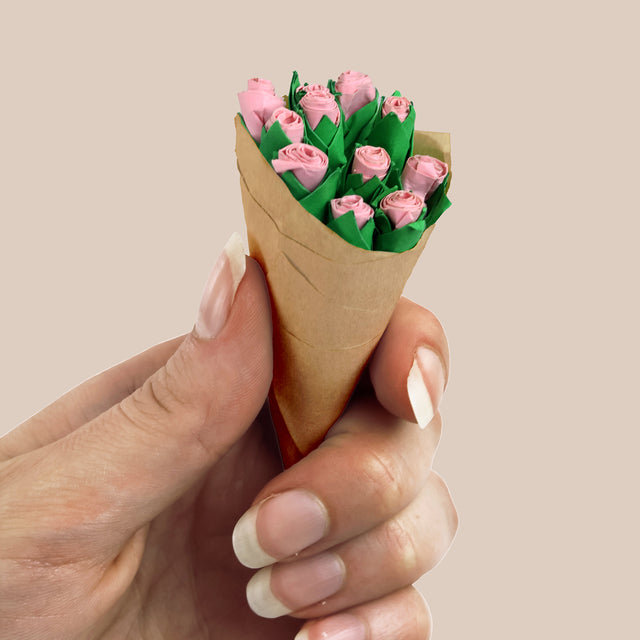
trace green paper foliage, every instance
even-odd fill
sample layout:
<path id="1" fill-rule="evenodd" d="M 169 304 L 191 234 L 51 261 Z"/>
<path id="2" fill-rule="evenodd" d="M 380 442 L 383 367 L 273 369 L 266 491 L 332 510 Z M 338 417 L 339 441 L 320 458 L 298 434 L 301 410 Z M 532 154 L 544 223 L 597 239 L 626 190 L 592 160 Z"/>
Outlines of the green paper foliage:
<path id="1" fill-rule="evenodd" d="M 323 222 L 326 222 L 326 212 L 327 204 L 331 199 L 335 198 L 341 181 L 341 169 L 337 168 L 332 172 L 327 174 L 321 184 L 314 190 L 310 192 L 302 185 L 291 171 L 284 172 L 281 177 L 287 185 L 294 198 L 310 213 Z"/>
<path id="2" fill-rule="evenodd" d="M 446 210 L 451 206 L 451 202 L 446 194 L 450 180 L 450 172 L 436 190 L 427 201 L 427 215 L 425 219 L 426 225 L 428 227 L 435 223 Z"/>
<path id="3" fill-rule="evenodd" d="M 382 102 L 376 89 L 376 98 L 356 112 L 346 121 L 338 99 L 341 115 L 340 123 L 336 125 L 325 115 L 314 130 L 312 130 L 299 103 L 305 93 L 297 91 L 301 84 L 298 73 L 294 70 L 289 88 L 288 107 L 301 115 L 305 123 L 304 142 L 322 150 L 329 157 L 329 167 L 323 182 L 311 193 L 302 185 L 290 170 L 280 176 L 301 206 L 352 245 L 367 250 L 402 252 L 413 248 L 419 241 L 426 229 L 435 223 L 452 204 L 446 194 L 450 183 L 450 173 L 429 199 L 418 220 L 398 229 L 393 228 L 393 224 L 379 207 L 380 201 L 391 192 L 402 189 L 401 175 L 405 162 L 413 153 L 414 131 L 416 114 L 412 103 L 407 117 L 403 123 L 394 112 L 381 117 Z M 376 176 L 364 183 L 361 175 L 349 173 L 355 149 L 364 144 L 386 148 L 391 158 L 391 169 L 382 181 Z M 334 220 L 330 208 L 330 199 L 352 194 L 360 195 L 375 211 L 374 217 L 365 224 L 362 230 L 358 228 L 353 210 Z M 270 162 L 278 155 L 278 150 L 292 143 L 277 121 L 268 131 L 263 130 L 259 148 L 264 157 Z M 334 95 L 339 97 L 332 79 L 326 85 Z M 395 91 L 393 96 L 401 96 L 400 91 Z"/>
<path id="4" fill-rule="evenodd" d="M 288 100 L 288 108 L 292 110 L 298 110 L 298 105 L 299 101 L 303 94 L 298 94 L 297 90 L 301 85 L 299 78 L 298 72 L 294 70 L 290 86 Z"/>
<path id="5" fill-rule="evenodd" d="M 303 118 L 305 123 L 305 128 L 304 141 L 308 144 L 315 146 L 327 154 L 329 162 L 329 170 L 331 171 L 336 168 L 346 166 L 346 159 L 344 151 L 344 139 L 342 117 L 338 125 L 334 124 L 326 115 L 322 117 L 315 130 L 311 129 L 302 109 L 298 107 L 298 111 Z"/>
<path id="6" fill-rule="evenodd" d="M 379 94 L 376 88 L 376 94 L 374 99 L 353 113 L 348 119 L 344 121 L 344 143 L 345 155 L 349 161 L 352 157 L 353 153 L 358 143 L 363 145 L 362 141 L 367 139 L 371 132 L 373 127 L 379 116 L 380 108 Z M 340 93 L 335 88 L 335 81 L 329 80 L 327 84 L 329 89 L 338 99 L 337 99 L 344 120 L 344 114 L 339 99 Z"/>
<path id="7" fill-rule="evenodd" d="M 399 253 L 413 248 L 419 241 L 427 226 L 423 218 L 399 228 L 386 233 L 379 233 L 375 239 L 374 250 L 393 252 Z"/>
<path id="8" fill-rule="evenodd" d="M 382 118 L 381 114 L 374 123 L 366 144 L 385 148 L 396 166 L 403 167 L 406 161 L 413 153 L 413 144 L 415 121 L 416 116 L 413 104 L 411 104 L 410 111 L 406 119 L 402 123 L 396 113 L 391 112 Z M 401 96 L 400 92 L 396 91 L 392 96 Z"/>
<path id="9" fill-rule="evenodd" d="M 285 134 L 279 122 L 275 121 L 268 131 L 263 127 L 261 137 L 260 150 L 262 154 L 269 162 L 278 156 L 279 150 L 293 143 L 286 134 Z"/>
<path id="10" fill-rule="evenodd" d="M 359 229 L 356 220 L 355 215 L 353 211 L 349 211 L 335 219 L 330 212 L 328 218 L 327 226 L 349 243 L 363 249 L 371 250 L 373 243 L 373 237 L 375 229 L 375 223 L 373 219 L 368 220 L 365 224 L 362 229 Z"/>

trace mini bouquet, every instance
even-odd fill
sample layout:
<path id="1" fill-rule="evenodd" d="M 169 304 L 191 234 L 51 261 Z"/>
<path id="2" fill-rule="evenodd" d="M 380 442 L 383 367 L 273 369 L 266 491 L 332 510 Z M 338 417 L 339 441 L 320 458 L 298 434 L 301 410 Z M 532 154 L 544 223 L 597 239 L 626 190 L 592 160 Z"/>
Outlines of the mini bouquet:
<path id="1" fill-rule="evenodd" d="M 274 374 L 269 404 L 285 465 L 289 466 L 317 447 L 344 409 L 369 358 L 382 335 L 409 276 L 432 231 L 434 223 L 451 204 L 446 194 L 451 180 L 449 134 L 415 131 L 414 105 L 397 91 L 383 99 L 367 75 L 349 70 L 325 85 L 301 83 L 295 71 L 286 98 L 278 97 L 271 82 L 257 78 L 249 80 L 247 90 L 239 93 L 240 113 L 236 118 L 236 150 L 250 253 L 263 267 L 271 295 L 274 326 Z"/>

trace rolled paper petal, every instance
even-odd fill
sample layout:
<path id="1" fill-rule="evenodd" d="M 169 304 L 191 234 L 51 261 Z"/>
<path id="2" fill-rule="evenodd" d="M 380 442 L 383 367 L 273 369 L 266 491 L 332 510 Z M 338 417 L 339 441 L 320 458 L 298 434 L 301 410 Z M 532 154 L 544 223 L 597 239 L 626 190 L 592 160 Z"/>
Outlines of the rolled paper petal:
<path id="1" fill-rule="evenodd" d="M 284 106 L 284 98 L 275 95 L 273 86 L 270 81 L 258 78 L 253 78 L 248 81 L 248 90 L 238 93 L 238 97 L 242 116 L 249 132 L 256 142 L 260 143 L 261 137 L 262 127 L 271 116 L 274 110 L 279 107 Z"/>
<path id="2" fill-rule="evenodd" d="M 304 122 L 301 116 L 295 112 L 285 107 L 277 107 L 265 124 L 265 129 L 268 131 L 274 122 L 278 121 L 285 135 L 290 139 L 292 143 L 297 143 L 302 142 L 304 134 Z"/>
<path id="3" fill-rule="evenodd" d="M 379 206 L 393 223 L 395 228 L 400 228 L 418 219 L 424 206 L 424 200 L 414 193 L 404 190 L 399 190 L 389 194 L 382 199 Z"/>
<path id="4" fill-rule="evenodd" d="M 316 93 L 331 94 L 331 92 L 325 85 L 317 84 L 306 84 L 298 87 L 297 92 L 301 92 L 307 93 L 312 92 Z"/>
<path id="5" fill-rule="evenodd" d="M 447 164 L 436 158 L 426 155 L 414 155 L 408 159 L 403 170 L 401 179 L 404 190 L 412 191 L 421 197 L 426 201 L 435 191 L 445 178 L 448 172 L 448 168 Z"/>
<path id="6" fill-rule="evenodd" d="M 327 115 L 334 124 L 338 125 L 340 121 L 340 110 L 333 94 L 320 91 L 313 91 L 309 90 L 301 99 L 299 104 L 303 110 L 311 128 L 315 129 L 324 115 Z"/>
<path id="7" fill-rule="evenodd" d="M 300 183 L 310 192 L 320 185 L 328 169 L 328 157 L 324 152 L 314 146 L 303 143 L 294 143 L 279 150 L 278 157 L 271 162 L 276 173 L 281 174 L 290 170 Z"/>
<path id="8" fill-rule="evenodd" d="M 339 98 L 342 109 L 346 120 L 356 111 L 373 100 L 376 95 L 376 91 L 369 76 L 360 72 L 349 70 L 341 74 L 335 84 L 335 90 L 342 94 Z"/>
<path id="9" fill-rule="evenodd" d="M 390 96 L 385 99 L 382 106 L 381 113 L 383 117 L 392 112 L 396 113 L 400 121 L 403 122 L 409 114 L 411 106 L 410 102 L 406 97 L 400 96 Z"/>
<path id="10" fill-rule="evenodd" d="M 362 197 L 358 195 L 347 195 L 340 198 L 332 199 L 330 203 L 333 218 L 336 219 L 350 211 L 354 212 L 355 218 L 359 229 L 363 228 L 367 221 L 373 217 L 374 211 L 372 207 L 364 201 Z"/>
<path id="11" fill-rule="evenodd" d="M 355 150 L 351 173 L 360 173 L 363 177 L 363 183 L 377 175 L 381 180 L 387 175 L 390 165 L 390 157 L 387 151 L 383 147 L 367 146 L 359 147 Z"/>
<path id="12" fill-rule="evenodd" d="M 275 89 L 273 85 L 269 80 L 261 78 L 256 77 L 248 80 L 247 85 L 247 90 L 252 91 L 258 91 L 275 95 Z"/>

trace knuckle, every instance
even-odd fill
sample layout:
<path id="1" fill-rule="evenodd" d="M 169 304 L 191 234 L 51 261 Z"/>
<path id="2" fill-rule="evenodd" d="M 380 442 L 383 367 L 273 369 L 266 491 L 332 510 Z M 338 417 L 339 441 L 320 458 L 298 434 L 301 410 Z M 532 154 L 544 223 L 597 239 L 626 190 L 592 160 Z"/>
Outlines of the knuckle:
<path id="1" fill-rule="evenodd" d="M 355 463 L 358 480 L 358 486 L 368 486 L 374 494 L 382 512 L 387 514 L 396 512 L 405 505 L 408 500 L 408 483 L 406 483 L 403 465 L 398 458 L 385 452 L 370 447 L 360 452 Z"/>
<path id="2" fill-rule="evenodd" d="M 421 557 L 423 553 L 416 541 L 414 533 L 406 525 L 401 518 L 394 518 L 386 523 L 384 535 L 385 544 L 391 556 L 392 565 L 401 575 L 405 580 L 407 576 L 412 581 L 423 573 L 422 569 L 423 561 Z"/>

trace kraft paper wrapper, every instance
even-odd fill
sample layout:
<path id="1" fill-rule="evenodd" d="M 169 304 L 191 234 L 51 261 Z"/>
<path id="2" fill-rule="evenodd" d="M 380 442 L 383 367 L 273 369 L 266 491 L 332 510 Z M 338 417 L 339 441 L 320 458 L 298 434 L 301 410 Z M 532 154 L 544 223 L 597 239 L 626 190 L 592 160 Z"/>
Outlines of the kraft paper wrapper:
<path id="1" fill-rule="evenodd" d="M 314 449 L 343 411 L 370 356 L 382 335 L 409 276 L 433 229 L 432 225 L 413 249 L 400 253 L 369 251 L 350 245 L 303 208 L 291 195 L 286 185 L 262 155 L 240 119 L 236 116 L 236 151 L 250 254 L 258 261 L 265 273 L 271 297 L 274 328 L 274 375 L 270 395 L 270 406 L 285 466 L 290 466 Z M 415 131 L 414 153 L 433 155 L 451 165 L 449 134 Z"/>

